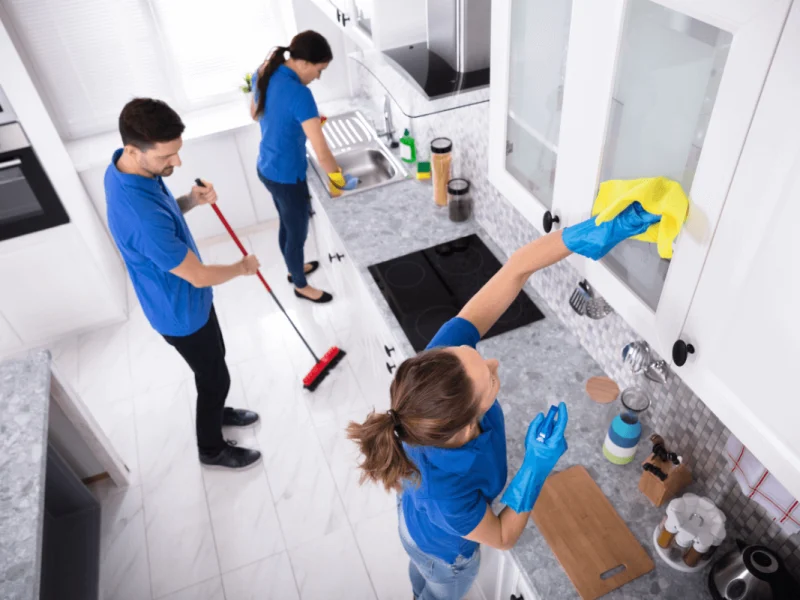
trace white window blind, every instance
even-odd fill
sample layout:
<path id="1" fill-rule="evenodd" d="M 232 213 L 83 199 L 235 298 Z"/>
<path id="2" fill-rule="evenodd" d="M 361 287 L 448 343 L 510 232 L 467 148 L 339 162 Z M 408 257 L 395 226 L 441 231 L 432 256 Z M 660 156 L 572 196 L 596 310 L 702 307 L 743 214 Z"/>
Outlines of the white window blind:
<path id="1" fill-rule="evenodd" d="M 71 139 L 115 129 L 121 107 L 132 97 L 142 95 L 166 98 L 170 89 L 164 74 L 162 53 L 158 46 L 148 6 L 140 0 L 3 0 L 13 28 L 34 68 L 33 75 L 50 108 L 62 136 Z"/>
<path id="2" fill-rule="evenodd" d="M 236 93 L 244 75 L 258 66 L 273 46 L 287 44 L 277 6 L 268 0 L 150 0 L 154 7 L 160 29 L 172 59 L 172 66 L 186 100 L 192 105 L 205 104 L 215 99 Z"/>
<path id="3" fill-rule="evenodd" d="M 120 109 L 134 96 L 149 96 L 165 100 L 180 112 L 235 99 L 244 74 L 258 66 L 273 45 L 288 43 L 278 9 L 278 0 L 2 0 L 12 27 L 33 69 L 32 74 L 45 98 L 62 136 L 69 140 L 115 130 Z"/>

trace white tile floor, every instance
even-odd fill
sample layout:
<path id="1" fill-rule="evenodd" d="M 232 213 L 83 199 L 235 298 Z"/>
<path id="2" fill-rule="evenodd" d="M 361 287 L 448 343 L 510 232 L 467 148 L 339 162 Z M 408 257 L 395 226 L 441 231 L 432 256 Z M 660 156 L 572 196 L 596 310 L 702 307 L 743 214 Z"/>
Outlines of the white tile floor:
<path id="1" fill-rule="evenodd" d="M 191 373 L 176 352 L 151 330 L 134 298 L 129 322 L 64 341 L 52 349 L 56 360 L 133 472 L 133 486 L 123 490 L 101 485 L 94 490 L 103 503 L 101 586 L 103 600 L 256 600 L 411 599 L 406 558 L 397 537 L 394 498 L 375 486 L 358 486 L 355 446 L 343 436 L 348 420 L 364 418 L 371 406 L 387 409 L 387 390 L 368 389 L 353 367 L 364 363 L 358 323 L 341 318 L 354 313 L 336 305 L 317 306 L 294 299 L 277 246 L 277 230 L 270 226 L 245 238 L 245 244 L 256 252 L 276 293 L 320 353 L 336 343 L 349 353 L 313 395 L 301 389 L 301 378 L 314 364 L 256 278 L 240 279 L 215 289 L 215 302 L 225 338 L 233 384 L 228 403 L 260 412 L 261 426 L 247 431 L 225 430 L 228 437 L 263 451 L 263 465 L 242 473 L 203 470 L 197 460 L 193 424 L 195 390 Z M 238 258 L 235 246 L 226 240 L 200 249 L 206 262 L 232 262 Z M 311 281 L 333 292 L 323 269 Z M 306 256 L 315 258 L 312 235 Z"/>

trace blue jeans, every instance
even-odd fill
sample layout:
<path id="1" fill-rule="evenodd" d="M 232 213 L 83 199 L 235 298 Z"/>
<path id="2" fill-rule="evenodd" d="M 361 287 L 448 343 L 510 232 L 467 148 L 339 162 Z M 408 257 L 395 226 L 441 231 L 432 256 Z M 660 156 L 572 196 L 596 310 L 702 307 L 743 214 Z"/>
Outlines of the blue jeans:
<path id="1" fill-rule="evenodd" d="M 301 181 L 291 184 L 278 183 L 267 179 L 258 173 L 259 178 L 266 187 L 271 195 L 279 216 L 279 246 L 288 270 L 296 287 L 303 288 L 307 286 L 305 271 L 304 246 L 308 232 L 310 203 L 308 186 L 306 181 Z"/>
<path id="2" fill-rule="evenodd" d="M 413 541 L 407 529 L 403 515 L 402 504 L 398 502 L 398 513 L 399 531 L 401 542 L 410 559 L 409 570 L 413 594 L 417 600 L 461 600 L 471 588 L 478 574 L 480 562 L 480 548 L 476 549 L 472 556 L 468 558 L 458 556 L 454 564 L 450 564 L 442 559 L 425 553 Z"/>

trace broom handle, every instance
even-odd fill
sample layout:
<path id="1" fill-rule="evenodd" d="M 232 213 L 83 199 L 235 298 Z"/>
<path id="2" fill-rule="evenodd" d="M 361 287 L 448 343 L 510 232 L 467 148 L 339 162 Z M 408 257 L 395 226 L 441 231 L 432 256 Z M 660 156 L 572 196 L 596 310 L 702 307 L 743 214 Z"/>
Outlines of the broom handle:
<path id="1" fill-rule="evenodd" d="M 227 231 L 245 258 L 249 254 L 238 237 L 216 204 L 211 204 L 212 208 Z M 257 270 L 256 274 L 269 293 L 273 293 L 269 285 L 259 270 Z"/>

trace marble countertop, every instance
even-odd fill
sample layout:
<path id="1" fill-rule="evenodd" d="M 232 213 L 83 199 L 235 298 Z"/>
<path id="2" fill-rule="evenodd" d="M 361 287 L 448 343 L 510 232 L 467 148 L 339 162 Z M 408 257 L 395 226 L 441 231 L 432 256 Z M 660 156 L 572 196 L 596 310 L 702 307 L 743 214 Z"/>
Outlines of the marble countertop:
<path id="1" fill-rule="evenodd" d="M 499 359 L 502 386 L 499 397 L 505 413 L 508 445 L 509 474 L 513 475 L 522 463 L 524 436 L 529 423 L 537 413 L 562 400 L 568 404 L 570 412 L 568 435 L 569 449 L 559 464 L 560 469 L 579 464 L 585 467 L 655 562 L 655 570 L 608 594 L 609 599 L 706 598 L 706 572 L 686 574 L 675 571 L 662 562 L 653 549 L 652 531 L 663 515 L 663 509 L 655 508 L 638 490 L 639 470 L 634 467 L 647 457 L 647 446 L 641 443 L 635 462 L 627 467 L 614 466 L 602 457 L 601 448 L 609 422 L 618 409 L 613 405 L 600 405 L 589 400 L 583 389 L 588 377 L 605 374 L 571 332 L 560 322 L 546 303 L 528 286 L 525 291 L 547 317 L 543 320 L 482 342 L 479 346 L 482 355 Z M 330 199 L 315 174 L 309 170 L 309 184 L 357 268 L 396 341 L 408 357 L 415 353 L 367 269 L 369 265 L 476 232 L 502 262 L 507 258 L 473 219 L 462 224 L 449 221 L 446 210 L 434 206 L 430 184 L 413 179 L 353 195 Z M 579 596 L 544 539 L 530 520 L 519 541 L 511 553 L 522 571 L 542 599 L 571 599 Z"/>
<path id="2" fill-rule="evenodd" d="M 0 563 L 2 567 L 0 578 L 0 597 L 4 600 L 34 600 L 39 597 L 39 585 L 44 504 L 45 472 L 47 451 L 49 399 L 50 395 L 50 354 L 46 350 L 29 354 L 26 358 L 6 361 L 0 364 Z"/>

